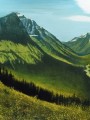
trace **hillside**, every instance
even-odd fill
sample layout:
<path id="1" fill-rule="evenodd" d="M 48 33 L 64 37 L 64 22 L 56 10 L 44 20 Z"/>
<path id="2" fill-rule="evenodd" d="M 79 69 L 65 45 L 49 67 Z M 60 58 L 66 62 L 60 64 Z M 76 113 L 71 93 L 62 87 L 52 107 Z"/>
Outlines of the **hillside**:
<path id="1" fill-rule="evenodd" d="M 89 92 L 88 90 L 89 86 L 88 82 L 86 83 L 85 84 L 86 79 L 84 79 L 85 72 L 84 74 L 83 72 L 84 68 L 75 67 L 70 65 L 63 62 L 61 62 L 47 55 L 43 55 L 45 54 L 43 53 L 35 47 L 31 45 L 26 46 L 20 45 L 22 44 L 17 44 L 10 41 L 5 41 L 5 40 L 0 42 L 0 62 L 2 65 L 3 63 L 6 68 L 6 65 L 11 72 L 12 70 L 14 74 L 19 78 L 21 78 L 27 80 L 28 82 L 32 81 L 36 84 L 44 88 L 46 88 L 50 90 L 51 92 L 52 90 L 55 92 L 62 93 L 66 95 L 71 95 L 75 93 L 76 94 L 80 96 L 89 96 Z M 87 90 L 86 88 L 87 85 Z"/>
<path id="2" fill-rule="evenodd" d="M 89 116 L 90 111 L 89 109 L 87 110 L 82 110 L 82 108 L 80 107 L 71 106 L 67 107 L 60 105 L 62 106 L 57 106 L 57 105 L 42 101 L 38 100 L 34 97 L 33 99 L 33 97 L 29 97 L 21 93 L 9 88 L 5 86 L 0 82 L 0 120 L 31 120 L 62 120 L 66 119 L 69 120 L 77 120 L 82 119 L 80 120 L 90 119 L 90 114 Z"/>
<path id="3" fill-rule="evenodd" d="M 72 66 L 65 63 L 60 62 L 51 58 L 44 58 L 44 62 L 43 64 L 31 65 L 21 65 L 19 64 L 15 65 L 16 71 L 15 70 L 13 71 L 12 69 L 12 73 L 17 77 L 15 78 L 24 79 L 28 82 L 33 82 L 38 86 L 42 87 L 49 90 L 49 91 L 53 91 L 55 93 L 64 94 L 62 95 L 68 96 L 70 95 L 71 97 L 74 93 L 75 95 L 81 98 L 89 98 L 90 100 L 90 83 L 90 79 L 87 77 L 85 72 L 83 71 L 87 68 L 81 68 Z"/>
<path id="4" fill-rule="evenodd" d="M 66 45 L 69 47 L 75 52 L 80 55 L 85 55 L 90 54 L 90 33 L 85 34 L 87 35 L 81 35 L 83 36 L 73 38 L 72 40 L 64 43 Z"/>
<path id="5" fill-rule="evenodd" d="M 42 51 L 41 51 L 36 47 L 30 44 L 27 44 L 27 46 L 23 45 L 19 43 L 17 44 L 13 42 L 8 40 L 9 41 L 5 40 L 1 40 L 0 43 L 0 63 L 3 64 L 10 64 L 13 68 L 14 66 L 14 64 L 17 63 L 26 64 L 24 63 L 31 64 L 36 64 L 37 62 L 41 62 L 42 57 L 43 55 Z"/>

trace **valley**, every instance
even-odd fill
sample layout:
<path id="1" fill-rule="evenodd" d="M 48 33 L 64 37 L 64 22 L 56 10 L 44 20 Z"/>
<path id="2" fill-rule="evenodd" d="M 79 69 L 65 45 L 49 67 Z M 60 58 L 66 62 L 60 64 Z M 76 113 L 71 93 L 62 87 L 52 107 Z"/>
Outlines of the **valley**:
<path id="1" fill-rule="evenodd" d="M 89 48 L 89 44 L 87 45 L 89 38 L 89 33 L 85 36 L 79 38 L 75 38 L 74 40 L 67 43 L 63 43 L 59 40 L 52 34 L 46 30 L 42 27 L 41 27 L 34 21 L 25 17 L 23 14 L 23 16 L 19 16 L 15 13 L 14 12 L 4 17 L 0 18 L 0 68 L 5 69 L 14 76 L 17 81 L 18 79 L 18 85 L 21 81 L 21 84 L 25 79 L 25 82 L 29 84 L 32 83 L 41 88 L 48 91 L 53 93 L 55 95 L 62 95 L 66 97 L 66 98 L 70 97 L 74 95 L 79 98 L 83 101 L 85 100 L 89 100 L 90 102 L 90 72 L 89 67 L 90 61 Z M 14 89 L 14 85 L 10 87 L 5 86 L 2 80 L 2 84 L 0 81 L 0 97 L 1 95 L 0 103 L 2 114 L 0 115 L 1 119 L 2 120 L 6 119 L 6 116 L 4 116 L 4 111 L 7 116 L 8 112 L 7 110 L 9 105 L 10 113 L 9 111 L 10 116 L 7 120 L 15 118 L 13 119 L 22 120 L 20 119 L 24 118 L 24 120 L 29 120 L 27 119 L 31 118 L 31 120 L 45 120 L 60 120 L 58 119 L 64 120 L 64 115 L 66 120 L 72 120 L 72 116 L 74 116 L 74 120 L 80 119 L 84 120 L 85 117 L 85 119 L 89 119 L 89 105 L 84 112 L 82 106 L 73 104 L 74 105 L 66 106 L 61 105 L 59 106 L 55 104 L 57 103 L 50 103 L 43 101 L 37 99 L 36 95 L 32 97 L 29 96 L 22 93 L 21 92 L 23 91 L 18 91 L 18 89 Z M 5 96 L 6 96 L 5 101 L 1 102 Z M 20 88 L 22 86 L 16 85 Z M 14 112 L 15 110 L 16 115 L 15 117 Z M 13 105 L 15 102 L 15 108 Z M 85 49 L 83 49 L 83 48 L 85 45 Z M 61 115 L 62 111 L 64 113 Z M 82 42 L 84 45 L 81 45 Z M 80 46 L 83 46 L 81 49 Z M 7 80 L 4 81 L 7 83 Z M 4 103 L 7 101 L 7 104 Z M 40 112 L 42 113 L 40 116 Z M 49 99 L 48 95 L 47 98 Z M 77 114 L 74 113 L 77 112 Z M 72 112 L 71 114 L 69 113 Z"/>

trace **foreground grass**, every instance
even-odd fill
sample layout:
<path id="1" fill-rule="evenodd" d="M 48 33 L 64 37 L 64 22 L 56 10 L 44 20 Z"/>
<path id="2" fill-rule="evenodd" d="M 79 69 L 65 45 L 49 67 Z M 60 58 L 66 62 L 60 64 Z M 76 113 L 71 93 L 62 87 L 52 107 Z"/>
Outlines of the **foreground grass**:
<path id="1" fill-rule="evenodd" d="M 17 92 L 16 91 L 5 86 L 1 83 L 0 84 L 0 120 L 89 120 L 90 118 L 90 114 L 89 116 L 90 111 L 89 109 L 85 110 L 82 110 L 81 107 L 77 107 L 73 106 L 69 107 L 62 106 L 58 106 L 54 104 L 52 104 L 42 101 L 38 100 L 34 97 L 35 98 L 29 97 L 21 93 Z"/>

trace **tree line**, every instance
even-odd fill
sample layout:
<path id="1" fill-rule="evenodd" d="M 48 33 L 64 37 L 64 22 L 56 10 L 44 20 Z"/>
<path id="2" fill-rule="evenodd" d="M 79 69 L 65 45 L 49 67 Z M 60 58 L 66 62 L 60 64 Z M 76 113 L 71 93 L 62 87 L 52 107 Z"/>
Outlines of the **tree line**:
<path id="1" fill-rule="evenodd" d="M 5 85 L 12 88 L 25 94 L 29 96 L 32 96 L 37 98 L 38 99 L 49 102 L 54 103 L 56 103 L 58 105 L 64 105 L 66 106 L 74 104 L 78 106 L 79 105 L 86 106 L 90 106 L 90 101 L 86 99 L 87 100 L 83 100 L 83 101 L 74 94 L 73 96 L 65 97 L 64 95 L 54 94 L 54 93 L 50 91 L 37 86 L 32 82 L 29 83 L 24 80 L 24 79 L 20 81 L 21 80 L 16 79 L 12 74 L 13 73 L 9 73 L 6 69 L 2 68 L 0 68 L 0 81 Z"/>

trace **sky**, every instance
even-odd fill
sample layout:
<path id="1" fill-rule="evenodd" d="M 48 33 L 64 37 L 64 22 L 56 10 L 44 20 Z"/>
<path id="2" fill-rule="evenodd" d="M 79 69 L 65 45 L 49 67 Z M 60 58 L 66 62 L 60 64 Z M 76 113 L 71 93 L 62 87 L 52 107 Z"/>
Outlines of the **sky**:
<path id="1" fill-rule="evenodd" d="M 38 25 L 45 28 L 47 30 L 53 34 L 61 41 L 68 41 L 74 38 L 75 37 L 77 37 L 87 33 L 88 32 L 90 32 L 90 0 L 0 0 L 0 17 L 1 17 L 12 12 L 18 12 L 25 15 L 27 17 L 36 21 Z"/>

